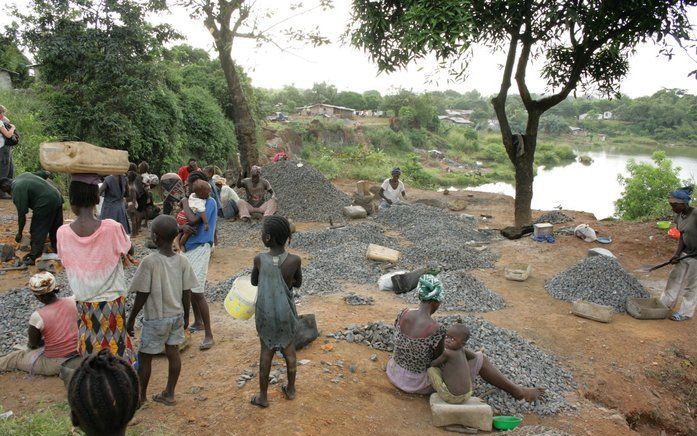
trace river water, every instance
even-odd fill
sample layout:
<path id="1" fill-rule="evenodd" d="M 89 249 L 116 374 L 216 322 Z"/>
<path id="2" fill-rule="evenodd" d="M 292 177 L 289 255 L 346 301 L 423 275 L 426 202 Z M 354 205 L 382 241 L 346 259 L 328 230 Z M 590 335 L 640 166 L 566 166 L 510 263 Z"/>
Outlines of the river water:
<path id="1" fill-rule="evenodd" d="M 636 152 L 624 150 L 609 148 L 589 150 L 581 149 L 575 150 L 577 155 L 591 156 L 593 164 L 586 166 L 577 161 L 568 165 L 547 169 L 540 167 L 534 180 L 532 209 L 549 210 L 560 206 L 564 209 L 591 212 L 599 219 L 613 216 L 615 212 L 615 201 L 621 196 L 622 188 L 617 178 L 619 174 L 627 175 L 626 166 L 629 159 L 647 162 L 651 161 L 651 151 Z M 680 175 L 682 179 L 697 179 L 697 149 L 678 147 L 664 149 L 675 166 L 681 167 Z M 514 196 L 515 190 L 512 184 L 499 182 L 482 185 L 467 189 L 498 193 Z"/>

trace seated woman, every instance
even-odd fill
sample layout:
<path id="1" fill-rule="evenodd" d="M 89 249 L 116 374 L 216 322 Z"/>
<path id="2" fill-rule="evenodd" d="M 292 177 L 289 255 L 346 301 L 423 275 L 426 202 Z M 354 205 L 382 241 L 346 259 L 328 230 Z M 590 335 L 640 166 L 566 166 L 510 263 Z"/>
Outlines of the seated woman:
<path id="1" fill-rule="evenodd" d="M 4 371 L 19 370 L 35 374 L 50 376 L 59 374 L 62 363 L 71 357 L 77 355 L 77 339 L 78 335 L 76 303 L 74 297 L 58 298 L 55 278 L 51 273 L 43 272 L 32 276 L 29 286 L 34 295 L 44 306 L 33 312 L 29 319 L 28 336 L 28 350 L 20 350 L 14 351 L 0 358 L 0 372 Z"/>
<path id="2" fill-rule="evenodd" d="M 396 331 L 395 336 L 394 353 L 387 365 L 386 372 L 391 383 L 404 392 L 419 394 L 429 394 L 434 392 L 427 373 L 432 361 L 443 353 L 446 328 L 431 317 L 438 309 L 443 298 L 442 287 L 424 285 L 420 282 L 419 293 L 420 304 L 418 309 L 405 309 L 400 313 L 395 322 Z M 524 399 L 531 402 L 543 396 L 544 389 L 523 387 L 507 379 L 482 353 L 465 350 L 471 375 L 472 386 L 474 386 L 477 374 L 487 382 L 507 392 L 517 399 Z"/>

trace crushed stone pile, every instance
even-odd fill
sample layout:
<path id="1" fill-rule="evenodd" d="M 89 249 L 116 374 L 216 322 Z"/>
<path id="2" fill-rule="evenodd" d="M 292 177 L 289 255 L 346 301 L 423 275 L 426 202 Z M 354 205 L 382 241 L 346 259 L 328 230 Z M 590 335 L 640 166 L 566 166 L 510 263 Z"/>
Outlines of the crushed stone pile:
<path id="1" fill-rule="evenodd" d="M 585 259 L 568 269 L 555 275 L 544 285 L 549 294 L 556 298 L 568 301 L 585 300 L 593 303 L 610 306 L 620 313 L 626 312 L 626 299 L 630 297 L 649 298 L 649 294 L 635 277 L 626 271 L 615 258 L 604 256 L 596 256 Z"/>
<path id="2" fill-rule="evenodd" d="M 318 253 L 314 254 L 310 263 L 305 269 L 307 271 L 314 271 L 318 273 L 322 273 L 330 279 L 335 280 L 343 280 L 363 284 L 375 284 L 382 273 L 381 264 L 377 262 L 366 259 L 365 255 L 368 247 L 367 243 L 352 241 L 329 247 Z"/>
<path id="3" fill-rule="evenodd" d="M 473 317 L 446 316 L 437 320 L 446 326 L 461 320 L 471 331 L 471 337 L 467 344 L 467 348 L 474 351 L 482 351 L 492 363 L 496 365 L 502 373 L 512 380 L 522 385 L 529 386 L 544 387 L 546 391 L 545 398 L 532 404 L 516 400 L 506 393 L 486 383 L 481 379 L 475 380 L 475 395 L 483 398 L 500 414 L 536 413 L 542 415 L 554 414 L 573 408 L 564 399 L 565 394 L 575 389 L 575 383 L 571 373 L 562 367 L 555 357 L 539 349 L 530 341 L 519 336 L 516 332 L 498 327 L 484 319 Z M 379 321 L 362 326 L 352 325 L 343 330 L 326 336 L 355 343 L 361 343 L 385 351 L 394 351 L 394 327 Z"/>
<path id="4" fill-rule="evenodd" d="M 573 221 L 574 218 L 560 211 L 552 211 L 545 213 L 535 220 L 534 219 L 533 224 L 542 223 L 561 224 Z"/>
<path id="5" fill-rule="evenodd" d="M 246 268 L 225 279 L 214 284 L 208 283 L 206 285 L 206 299 L 209 301 L 223 301 L 229 292 L 235 280 L 240 277 L 251 275 L 252 268 Z"/>
<path id="6" fill-rule="evenodd" d="M 377 223 L 367 221 L 338 228 L 315 231 L 299 232 L 293 235 L 291 247 L 305 251 L 311 254 L 320 254 L 325 250 L 338 245 L 348 242 L 358 242 L 367 244 L 371 243 L 389 247 L 395 247 L 398 243 L 396 238 L 385 235 L 385 229 Z"/>
<path id="7" fill-rule="evenodd" d="M 349 305 L 355 306 L 362 305 L 374 305 L 374 297 L 366 297 L 358 295 L 352 293 L 344 297 L 344 301 Z"/>
<path id="8" fill-rule="evenodd" d="M 218 241 L 217 246 L 224 247 L 239 247 L 258 248 L 260 252 L 266 251 L 261 240 L 262 226 L 262 222 L 253 220 L 249 223 L 242 221 L 233 221 L 220 218 L 217 222 Z"/>
<path id="9" fill-rule="evenodd" d="M 269 181 L 275 193 L 278 200 L 280 215 L 297 220 L 307 221 L 328 222 L 330 218 L 337 222 L 342 219 L 343 207 L 351 204 L 350 197 L 333 186 L 331 182 L 320 172 L 305 162 L 299 168 L 297 162 L 285 161 L 281 161 L 263 167 L 262 177 Z"/>
<path id="10" fill-rule="evenodd" d="M 441 310 L 452 311 L 481 312 L 487 312 L 502 309 L 505 305 L 505 301 L 500 295 L 488 289 L 484 283 L 469 274 L 465 270 L 444 271 L 437 276 L 443 285 L 444 293 L 444 300 L 441 305 Z M 410 303 L 416 304 L 419 303 L 418 295 L 416 291 L 411 292 L 399 295 L 404 299 Z"/>
<path id="11" fill-rule="evenodd" d="M 527 426 L 517 427 L 516 429 L 502 433 L 508 436 L 571 436 L 570 434 L 561 430 L 553 428 L 546 427 L 541 425 L 525 425 Z"/>
<path id="12" fill-rule="evenodd" d="M 414 245 L 403 250 L 402 264 L 409 267 L 419 267 L 428 262 L 435 262 L 448 269 L 492 268 L 496 260 L 496 256 L 488 250 L 474 248 L 474 245 L 488 243 L 491 239 L 493 233 L 478 230 L 476 221 L 445 212 L 441 209 L 422 204 L 405 204 L 391 207 L 382 211 L 375 216 L 374 220 L 399 232 Z"/>

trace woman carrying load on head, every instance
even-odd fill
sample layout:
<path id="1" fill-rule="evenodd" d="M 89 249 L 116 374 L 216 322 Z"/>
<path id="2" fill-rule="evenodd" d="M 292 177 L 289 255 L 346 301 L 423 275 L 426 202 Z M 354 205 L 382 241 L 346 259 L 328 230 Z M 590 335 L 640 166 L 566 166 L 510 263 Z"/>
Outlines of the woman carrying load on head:
<path id="1" fill-rule="evenodd" d="M 81 356 L 87 356 L 107 347 L 113 353 L 133 363 L 135 358 L 130 339 L 126 331 L 126 321 L 125 306 L 128 287 L 124 276 L 124 262 L 128 261 L 127 257 L 133 250 L 130 239 L 122 225 L 111 219 L 100 220 L 93 215 L 94 208 L 99 201 L 98 176 L 86 174 L 74 174 L 69 187 L 69 199 L 72 210 L 76 217 L 75 221 L 60 227 L 57 234 L 58 254 L 66 271 L 69 283 L 76 300 L 78 312 L 78 340 L 77 349 Z"/>
<path id="2" fill-rule="evenodd" d="M 433 361 L 443 353 L 446 328 L 432 317 L 439 307 L 445 293 L 440 282 L 432 273 L 421 276 L 417 290 L 421 305 L 416 309 L 404 309 L 398 316 L 395 322 L 394 351 L 386 367 L 386 373 L 391 383 L 404 392 L 426 395 L 435 392 L 427 373 Z M 537 400 L 544 394 L 544 389 L 523 387 L 506 378 L 492 362 L 480 352 L 473 352 L 467 349 L 466 353 L 473 387 L 477 375 L 487 382 L 505 391 L 517 399 L 523 399 L 530 402 Z"/>
<path id="3" fill-rule="evenodd" d="M 669 203 L 675 215 L 674 221 L 680 233 L 678 246 L 674 255 L 671 259 L 671 263 L 675 265 L 669 276 L 665 289 L 659 300 L 671 310 L 677 303 L 678 299 L 682 295 L 682 303 L 679 310 L 671 315 L 671 319 L 675 321 L 685 321 L 690 319 L 694 314 L 697 303 L 697 257 L 692 257 L 679 260 L 679 258 L 689 255 L 697 255 L 697 209 L 690 206 L 692 187 L 686 187 L 669 193 Z"/>

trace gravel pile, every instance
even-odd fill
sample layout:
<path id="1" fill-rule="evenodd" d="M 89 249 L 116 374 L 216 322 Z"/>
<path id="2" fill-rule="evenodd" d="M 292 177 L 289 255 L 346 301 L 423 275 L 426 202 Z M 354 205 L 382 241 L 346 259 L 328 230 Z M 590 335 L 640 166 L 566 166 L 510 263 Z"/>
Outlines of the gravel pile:
<path id="1" fill-rule="evenodd" d="M 556 358 L 539 349 L 531 342 L 519 336 L 516 332 L 500 328 L 482 318 L 472 317 L 447 316 L 437 320 L 446 326 L 461 319 L 471 331 L 471 337 L 467 345 L 469 349 L 477 351 L 481 350 L 507 377 L 522 385 L 542 387 L 546 388 L 545 399 L 532 404 L 516 400 L 506 393 L 495 388 L 479 379 L 475 383 L 475 395 L 482 397 L 500 414 L 533 413 L 544 415 L 554 414 L 571 408 L 564 399 L 564 395 L 576 387 L 571 374 L 560 366 Z M 394 328 L 382 322 L 375 322 L 364 326 L 352 325 L 341 331 L 327 336 L 351 342 L 364 344 L 380 350 L 393 351 Z"/>
<path id="2" fill-rule="evenodd" d="M 330 218 L 336 221 L 341 221 L 343 207 L 352 204 L 349 196 L 337 189 L 317 170 L 305 162 L 299 168 L 297 162 L 281 161 L 264 167 L 261 176 L 269 181 L 278 199 L 280 215 L 297 220 L 308 221 L 328 222 Z"/>
<path id="3" fill-rule="evenodd" d="M 374 305 L 374 297 L 366 297 L 358 295 L 352 293 L 344 297 L 344 301 L 349 305 L 355 306 L 362 305 Z"/>
<path id="4" fill-rule="evenodd" d="M 560 211 L 550 211 L 540 216 L 540 217 L 533 221 L 533 223 L 543 223 L 560 224 L 570 222 L 574 220 L 574 218 Z"/>
<path id="5" fill-rule="evenodd" d="M 328 247 L 318 252 L 313 253 L 312 259 L 309 265 L 303 270 L 310 272 L 324 275 L 328 280 L 337 281 L 343 280 L 363 284 L 375 284 L 382 273 L 381 267 L 381 263 L 369 260 L 365 257 L 367 250 L 368 244 L 354 241 L 350 241 L 342 244 Z"/>
<path id="6" fill-rule="evenodd" d="M 213 284 L 207 282 L 205 292 L 207 301 L 213 301 L 222 302 L 229 292 L 235 280 L 242 276 L 251 275 L 252 268 L 246 268 L 225 279 Z"/>
<path id="7" fill-rule="evenodd" d="M 253 220 L 250 224 L 242 221 L 234 221 L 223 219 L 217 220 L 218 240 L 218 245 L 222 247 L 258 247 L 259 251 L 264 251 L 265 249 L 261 240 L 262 222 Z"/>
<path id="8" fill-rule="evenodd" d="M 626 312 L 625 302 L 627 298 L 632 297 L 649 298 L 649 294 L 635 277 L 627 272 L 616 259 L 605 256 L 596 256 L 587 258 L 563 272 L 556 275 L 544 285 L 548 293 L 556 298 L 569 301 L 584 300 L 595 303 L 610 306 L 620 313 Z"/>
<path id="9" fill-rule="evenodd" d="M 355 224 L 351 224 L 341 228 L 319 230 L 321 231 L 299 232 L 294 234 L 291 243 L 293 248 L 305 251 L 311 254 L 320 254 L 325 250 L 347 242 L 358 242 L 366 244 L 370 243 L 390 247 L 395 247 L 398 243 L 397 239 L 384 234 L 385 229 L 377 223 L 368 221 Z"/>
<path id="10" fill-rule="evenodd" d="M 447 271 L 438 275 L 445 292 L 444 300 L 440 308 L 447 311 L 486 312 L 502 309 L 505 305 L 504 298 L 487 288 L 484 283 L 473 277 L 464 270 L 457 270 L 455 271 Z M 419 304 L 418 296 L 416 290 L 408 293 L 399 295 L 410 303 Z"/>
<path id="11" fill-rule="evenodd" d="M 510 431 L 503 432 L 502 434 L 509 436 L 571 436 L 570 434 L 561 430 L 547 427 L 540 425 L 528 425 L 526 426 L 522 426 Z"/>

